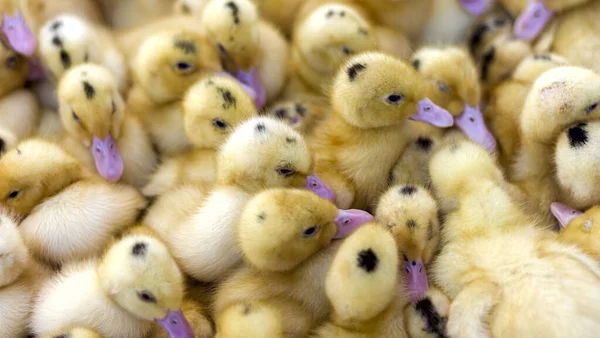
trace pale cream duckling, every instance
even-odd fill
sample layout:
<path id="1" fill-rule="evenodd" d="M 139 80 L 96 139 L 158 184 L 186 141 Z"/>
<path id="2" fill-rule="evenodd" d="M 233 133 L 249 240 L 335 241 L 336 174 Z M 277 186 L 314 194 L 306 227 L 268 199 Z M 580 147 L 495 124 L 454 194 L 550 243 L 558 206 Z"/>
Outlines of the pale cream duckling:
<path id="1" fill-rule="evenodd" d="M 131 184 L 139 188 L 143 187 L 148 180 L 157 160 L 150 138 L 138 118 L 127 112 L 121 96 L 118 92 L 116 81 L 110 71 L 102 66 L 87 63 L 71 68 L 61 79 L 58 86 L 58 96 L 60 104 L 60 115 L 66 134 L 62 141 L 67 150 L 77 157 L 91 170 L 96 169 L 99 174 L 106 179 L 113 182 L 119 181 Z"/>
<path id="2" fill-rule="evenodd" d="M 398 256 L 402 258 L 403 267 L 402 272 L 406 284 L 404 286 L 409 299 L 414 302 L 424 296 L 429 286 L 427 268 L 438 248 L 440 240 L 440 228 L 437 203 L 428 191 L 423 187 L 410 184 L 393 186 L 385 193 L 380 198 L 375 215 L 377 222 L 387 227 L 393 235 L 398 247 Z"/>
<path id="3" fill-rule="evenodd" d="M 42 335 L 70 326 L 82 326 L 93 330 L 106 337 L 122 337 L 141 338 L 147 336 L 156 320 L 168 333 L 171 338 L 183 337 L 188 338 L 194 337 L 191 327 L 181 309 L 184 295 L 184 277 L 165 245 L 161 242 L 147 229 L 139 228 L 132 231 L 110 246 L 102 258 L 98 260 L 92 260 L 65 267 L 58 277 L 44 285 L 37 299 L 31 325 L 35 334 Z"/>
<path id="4" fill-rule="evenodd" d="M 412 338 L 444 338 L 448 337 L 446 330 L 446 325 L 451 302 L 445 294 L 437 288 L 431 286 L 424 297 L 417 302 L 409 305 L 404 310 L 404 318 L 407 334 Z"/>
<path id="5" fill-rule="evenodd" d="M 364 53 L 349 59 L 336 75 L 332 88 L 331 101 L 333 112 L 317 127 L 310 141 L 315 155 L 315 171 L 326 184 L 333 189 L 337 197 L 336 204 L 343 209 L 351 208 L 365 209 L 374 207 L 380 195 L 387 187 L 390 173 L 408 143 L 404 131 L 409 130 L 408 119 L 418 120 L 439 127 L 451 127 L 454 122 L 452 116 L 445 110 L 434 104 L 428 97 L 432 94 L 432 89 L 424 78 L 413 67 L 401 60 L 381 53 Z"/>
<path id="6" fill-rule="evenodd" d="M 203 9 L 201 21 L 206 28 L 207 35 L 218 51 L 224 69 L 248 87 L 256 105 L 260 109 L 269 101 L 273 101 L 283 89 L 287 78 L 288 58 L 288 43 L 280 32 L 269 23 L 261 20 L 256 5 L 250 0 L 210 0 Z"/>
<path id="7" fill-rule="evenodd" d="M 282 338 L 286 337 L 283 326 L 281 314 L 276 307 L 268 303 L 257 301 L 248 301 L 231 306 L 221 312 L 218 318 L 216 334 L 215 338 L 259 338 L 263 337 L 276 338 Z"/>
<path id="8" fill-rule="evenodd" d="M 154 20 L 158 19 L 171 13 L 175 0 L 147 0 L 143 1 L 135 0 L 98 0 L 100 6 L 108 24 L 115 29 L 123 29 L 130 28 L 150 23 Z"/>
<path id="9" fill-rule="evenodd" d="M 331 337 L 354 338 L 381 337 L 407 337 L 401 315 L 398 311 L 398 303 L 404 303 L 398 295 L 398 285 L 401 279 L 398 272 L 399 262 L 396 245 L 393 238 L 385 228 L 375 222 L 363 226 L 344 241 L 337 252 L 328 272 L 325 283 L 325 290 L 332 307 L 332 312 L 329 319 L 315 330 L 311 337 Z"/>
<path id="10" fill-rule="evenodd" d="M 231 77 L 223 75 L 216 75 L 204 78 L 191 87 L 184 97 L 182 104 L 184 129 L 189 142 L 196 148 L 173 157 L 164 159 L 142 191 L 147 196 L 157 196 L 180 185 L 185 184 L 214 183 L 217 175 L 217 149 L 238 125 L 257 114 L 253 101 L 238 81 Z"/>
<path id="11" fill-rule="evenodd" d="M 447 322 L 448 337 L 563 337 L 573 335 L 580 337 L 593 337 L 600 326 L 599 310 L 600 292 L 600 269 L 595 261 L 574 247 L 561 244 L 553 233 L 535 226 L 536 221 L 523 211 L 519 202 L 513 199 L 507 191 L 501 172 L 490 155 L 482 148 L 470 142 L 461 142 L 441 150 L 432 157 L 430 165 L 433 184 L 440 199 L 455 201 L 454 209 L 446 217 L 442 234 L 445 243 L 436 259 L 433 269 L 433 276 L 436 283 L 452 301 Z M 581 290 L 586 290 L 586 297 L 581 297 Z"/>
<path id="12" fill-rule="evenodd" d="M 275 103 L 264 111 L 259 114 L 263 115 L 273 117 L 284 121 L 305 136 L 311 136 L 316 127 L 329 113 L 329 109 L 327 99 L 323 97 L 312 95 L 297 95 L 295 100 L 286 100 Z"/>
<path id="13" fill-rule="evenodd" d="M 0 158 L 0 189 L 1 203 L 6 209 L 15 214 L 22 220 L 19 227 L 25 242 L 34 256 L 55 265 L 77 259 L 82 259 L 100 254 L 115 234 L 131 224 L 146 205 L 145 199 L 132 187 L 111 184 L 92 174 L 78 161 L 55 144 L 37 139 L 31 139 L 23 142 Z"/>
<path id="14" fill-rule="evenodd" d="M 112 72 L 116 79 L 120 93 L 124 94 L 128 87 L 127 68 L 125 57 L 120 51 L 110 31 L 102 25 L 95 25 L 80 17 L 70 14 L 63 14 L 49 20 L 41 29 L 39 35 L 39 48 L 42 61 L 55 81 L 59 81 L 65 71 L 74 66 L 84 63 L 93 63 L 103 65 Z"/>
<path id="15" fill-rule="evenodd" d="M 81 327 L 75 327 L 68 329 L 62 329 L 52 333 L 44 335 L 39 338 L 55 338 L 59 337 L 70 338 L 103 338 L 101 335 L 94 331 L 87 328 Z"/>
<path id="16" fill-rule="evenodd" d="M 306 190 L 277 188 L 261 192 L 248 202 L 243 211 L 238 224 L 237 237 L 241 251 L 247 263 L 220 284 L 218 288 L 215 303 L 216 322 L 222 325 L 236 323 L 220 319 L 222 314 L 227 315 L 229 307 L 237 307 L 244 303 L 258 301 L 267 303 L 274 308 L 280 318 L 286 336 L 297 337 L 305 337 L 310 329 L 326 318 L 328 311 L 328 303 L 325 293 L 325 276 L 337 250 L 339 241 L 330 242 L 335 238 L 340 238 L 348 235 L 363 223 L 371 221 L 372 217 L 364 212 L 339 211 L 333 204 Z"/>
<path id="17" fill-rule="evenodd" d="M 161 154 L 174 154 L 188 149 L 191 145 L 185 134 L 181 104 L 181 100 L 189 88 L 201 78 L 206 75 L 221 70 L 217 53 L 214 47 L 210 45 L 204 36 L 191 30 L 182 29 L 180 30 L 169 30 L 151 35 L 140 46 L 136 56 L 132 62 L 132 66 L 135 84 L 131 91 L 127 101 L 127 108 L 142 119 L 146 128 L 149 132 L 156 147 Z"/>

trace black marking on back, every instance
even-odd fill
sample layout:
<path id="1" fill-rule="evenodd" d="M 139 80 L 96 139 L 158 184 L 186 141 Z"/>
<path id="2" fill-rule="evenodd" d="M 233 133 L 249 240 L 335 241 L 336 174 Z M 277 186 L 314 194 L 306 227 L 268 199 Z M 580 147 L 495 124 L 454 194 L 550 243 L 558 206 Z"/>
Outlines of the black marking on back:
<path id="1" fill-rule="evenodd" d="M 181 40 L 175 40 L 174 45 L 176 48 L 181 50 L 186 54 L 195 54 L 196 52 L 196 46 L 194 42 L 193 41 Z"/>
<path id="2" fill-rule="evenodd" d="M 275 109 L 275 114 L 278 118 L 282 119 L 286 117 L 287 111 L 285 108 L 280 108 L 276 110 Z"/>
<path id="3" fill-rule="evenodd" d="M 239 14 L 239 7 L 232 1 L 230 1 L 226 3 L 226 6 L 230 8 L 231 9 L 234 20 L 234 22 L 236 25 L 240 23 Z"/>
<path id="4" fill-rule="evenodd" d="M 487 80 L 489 73 L 489 68 L 492 61 L 494 60 L 495 56 L 495 47 L 492 47 L 489 49 L 484 53 L 481 68 L 481 72 L 480 76 L 483 81 Z"/>
<path id="5" fill-rule="evenodd" d="M 412 195 L 417 191 L 417 188 L 414 186 L 410 185 L 406 185 L 400 189 L 400 193 L 403 195 L 411 196 Z"/>
<path id="6" fill-rule="evenodd" d="M 354 81 L 358 73 L 365 70 L 368 67 L 364 64 L 362 64 L 358 63 L 351 66 L 347 69 L 347 71 L 350 81 Z"/>
<path id="7" fill-rule="evenodd" d="M 52 24 L 50 28 L 51 28 L 51 30 L 55 31 L 59 29 L 63 24 L 62 21 L 58 20 L 60 21 L 56 21 L 53 23 Z"/>
<path id="8" fill-rule="evenodd" d="M 143 256 L 145 255 L 147 251 L 147 247 L 146 243 L 141 242 L 137 242 L 132 249 L 132 254 L 137 257 Z"/>
<path id="9" fill-rule="evenodd" d="M 334 16 L 335 12 L 333 10 L 329 10 L 326 14 L 326 18 L 330 18 Z"/>
<path id="10" fill-rule="evenodd" d="M 52 44 L 56 46 L 61 48 L 63 47 L 63 43 L 59 36 L 54 36 L 52 39 Z"/>
<path id="11" fill-rule="evenodd" d="M 63 66 L 63 68 L 67 69 L 70 68 L 71 64 L 71 60 L 70 56 L 65 50 L 61 50 L 60 54 L 61 62 Z"/>
<path id="12" fill-rule="evenodd" d="M 474 55 L 477 49 L 481 43 L 485 34 L 488 32 L 489 28 L 484 22 L 476 27 L 469 39 L 468 44 L 471 55 Z"/>
<path id="13" fill-rule="evenodd" d="M 376 270 L 379 260 L 378 258 L 371 248 L 367 249 L 359 252 L 357 260 L 358 267 L 364 270 L 368 273 L 371 273 Z"/>
<path id="14" fill-rule="evenodd" d="M 292 144 L 296 143 L 298 141 L 295 138 L 291 137 L 286 137 L 286 142 Z"/>
<path id="15" fill-rule="evenodd" d="M 417 311 L 425 321 L 425 332 L 431 333 L 436 335 L 436 338 L 447 338 L 446 334 L 445 334 L 447 318 L 441 317 L 435 308 L 433 304 L 429 298 L 425 298 L 416 303 L 415 307 Z"/>
<path id="16" fill-rule="evenodd" d="M 223 103 L 222 107 L 225 109 L 228 109 L 232 107 L 236 108 L 237 103 L 236 99 L 229 90 L 219 87 L 217 87 L 217 89 L 221 94 L 223 99 Z"/>
<path id="17" fill-rule="evenodd" d="M 420 61 L 419 59 L 415 59 L 414 61 L 413 59 L 412 66 L 417 70 L 419 70 L 420 66 Z"/>
<path id="18" fill-rule="evenodd" d="M 87 82 L 88 81 L 84 81 L 82 82 L 84 91 L 87 99 L 90 100 L 92 100 L 93 99 L 95 95 L 95 91 L 94 87 Z"/>
<path id="19" fill-rule="evenodd" d="M 410 230 L 414 229 L 415 227 L 416 229 L 417 224 L 415 220 L 411 219 L 408 219 L 406 223 L 406 227 Z"/>
<path id="20" fill-rule="evenodd" d="M 415 143 L 418 148 L 419 149 L 424 151 L 427 152 L 431 150 L 433 143 L 433 142 L 430 138 L 426 137 L 418 137 Z"/>
<path id="21" fill-rule="evenodd" d="M 296 103 L 295 105 L 295 109 L 298 115 L 302 116 L 303 118 L 306 115 L 307 111 L 305 107 L 301 104 L 300 103 Z"/>
<path id="22" fill-rule="evenodd" d="M 256 125 L 255 130 L 260 133 L 262 133 L 266 131 L 266 128 L 264 124 L 262 123 L 260 123 Z"/>
<path id="23" fill-rule="evenodd" d="M 576 148 L 584 146 L 589 140 L 587 131 L 584 129 L 587 125 L 587 123 L 581 123 L 577 125 L 568 129 L 567 135 L 569 140 L 570 148 Z"/>

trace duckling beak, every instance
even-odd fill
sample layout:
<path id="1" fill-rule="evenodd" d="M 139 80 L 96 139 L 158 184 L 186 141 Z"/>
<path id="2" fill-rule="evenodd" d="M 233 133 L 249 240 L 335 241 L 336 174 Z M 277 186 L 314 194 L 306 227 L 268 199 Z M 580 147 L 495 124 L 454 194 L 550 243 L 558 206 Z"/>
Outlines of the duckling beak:
<path id="1" fill-rule="evenodd" d="M 493 135 L 486 126 L 483 116 L 479 107 L 472 107 L 466 104 L 465 105 L 463 114 L 453 120 L 459 129 L 474 142 L 480 145 L 490 152 L 493 152 L 496 148 L 497 143 Z"/>
<path id="2" fill-rule="evenodd" d="M 336 196 L 333 190 L 322 181 L 320 179 L 316 174 L 310 175 L 312 176 L 307 176 L 306 181 L 305 188 L 315 193 L 322 198 L 326 199 L 335 204 Z"/>
<path id="3" fill-rule="evenodd" d="M 570 221 L 579 216 L 583 214 L 583 212 L 573 209 L 569 207 L 564 204 L 557 202 L 552 203 L 550 208 L 552 213 L 559 222 L 562 228 L 566 228 Z"/>
<path id="4" fill-rule="evenodd" d="M 169 335 L 170 338 L 194 338 L 194 334 L 190 325 L 186 318 L 181 310 L 175 311 L 170 311 L 170 309 L 164 319 L 157 320 L 157 321 Z"/>
<path id="5" fill-rule="evenodd" d="M 264 86 L 260 78 L 260 76 L 256 67 L 250 69 L 250 71 L 244 71 L 241 69 L 238 70 L 236 77 L 239 81 L 248 86 L 254 91 L 255 95 L 253 98 L 257 109 L 261 109 L 266 103 L 266 91 Z"/>
<path id="6" fill-rule="evenodd" d="M 14 18 L 5 14 L 3 16 L 2 30 L 14 50 L 19 53 L 26 56 L 32 56 L 35 51 L 37 45 L 37 41 L 35 36 L 25 22 L 20 12 L 18 12 Z"/>
<path id="7" fill-rule="evenodd" d="M 460 3 L 463 8 L 464 9 L 468 12 L 475 16 L 478 16 L 484 13 L 487 9 L 489 5 L 489 0 L 460 0 Z"/>
<path id="8" fill-rule="evenodd" d="M 516 20 L 513 29 L 515 36 L 520 39 L 530 41 L 534 39 L 539 35 L 553 15 L 553 12 L 546 8 L 543 1 L 530 0 L 528 5 Z"/>
<path id="9" fill-rule="evenodd" d="M 454 120 L 451 114 L 447 110 L 440 107 L 434 103 L 428 98 L 426 98 L 418 102 L 418 109 L 417 113 L 411 116 L 410 119 L 419 121 L 427 123 L 440 128 L 444 128 L 453 126 Z"/>
<path id="10" fill-rule="evenodd" d="M 428 279 L 426 269 L 423 263 L 421 257 L 417 261 L 413 261 L 405 260 L 405 268 L 407 273 L 406 284 L 409 297 L 411 302 L 415 302 L 424 296 L 428 289 Z"/>
<path id="11" fill-rule="evenodd" d="M 334 221 L 337 226 L 337 230 L 333 238 L 338 239 L 347 237 L 363 224 L 373 221 L 374 217 L 369 213 L 362 210 L 353 209 L 349 210 L 340 210 L 338 215 Z"/>
<path id="12" fill-rule="evenodd" d="M 99 140 L 95 135 L 92 142 L 91 149 L 96 165 L 97 170 L 100 175 L 109 181 L 114 182 L 118 181 L 123 173 L 124 165 L 116 143 L 109 133 L 103 140 Z"/>

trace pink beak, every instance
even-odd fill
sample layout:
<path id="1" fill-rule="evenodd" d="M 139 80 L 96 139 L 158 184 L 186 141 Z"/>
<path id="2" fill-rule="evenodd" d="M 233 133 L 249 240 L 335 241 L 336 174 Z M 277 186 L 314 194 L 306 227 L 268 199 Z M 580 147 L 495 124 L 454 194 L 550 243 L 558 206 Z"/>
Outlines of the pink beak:
<path id="1" fill-rule="evenodd" d="M 195 336 L 193 331 L 189 323 L 181 310 L 175 311 L 170 311 L 170 309 L 164 319 L 157 320 L 157 321 L 169 335 L 170 338 L 194 338 Z"/>
<path id="2" fill-rule="evenodd" d="M 320 179 L 316 174 L 307 177 L 305 187 L 307 189 L 314 192 L 322 198 L 326 199 L 335 204 L 336 197 L 334 191 L 322 181 Z"/>
<path id="3" fill-rule="evenodd" d="M 530 0 L 529 4 L 516 20 L 514 26 L 514 35 L 520 39 L 530 41 L 536 38 L 542 31 L 548 22 L 554 14 L 553 12 L 546 8 L 543 1 Z"/>
<path id="4" fill-rule="evenodd" d="M 451 114 L 446 110 L 438 106 L 429 99 L 425 98 L 418 103 L 418 109 L 417 113 L 410 117 L 410 119 L 419 121 L 424 122 L 439 128 L 445 128 L 453 126 L 454 120 Z"/>
<path id="5" fill-rule="evenodd" d="M 250 71 L 246 72 L 240 69 L 236 75 L 236 78 L 241 82 L 247 85 L 254 91 L 255 95 L 254 99 L 257 109 L 263 108 L 266 103 L 266 91 L 264 86 L 260 78 L 257 68 L 252 68 Z"/>
<path id="6" fill-rule="evenodd" d="M 492 152 L 496 149 L 497 143 L 494 137 L 487 127 L 484 120 L 483 116 L 479 107 L 472 107 L 466 104 L 462 115 L 454 119 L 456 126 L 461 129 L 465 135 L 467 135 L 471 140 L 480 145 L 490 152 Z"/>
<path id="7" fill-rule="evenodd" d="M 573 209 L 569 207 L 564 204 L 557 202 L 551 203 L 551 212 L 559 222 L 562 228 L 566 228 L 569 223 L 575 218 L 583 214 L 583 212 Z"/>
<path id="8" fill-rule="evenodd" d="M 489 5 L 489 0 L 460 0 L 460 3 L 464 9 L 470 13 L 475 16 L 479 16 L 484 13 L 487 9 Z"/>
<path id="9" fill-rule="evenodd" d="M 336 233 L 333 238 L 336 239 L 344 238 L 348 236 L 352 233 L 359 227 L 364 224 L 370 222 L 374 220 L 374 217 L 366 211 L 354 209 L 349 210 L 340 210 L 338 215 L 334 221 L 337 225 L 337 229 Z"/>
<path id="10" fill-rule="evenodd" d="M 17 53 L 27 56 L 32 56 L 36 49 L 37 45 L 37 41 L 35 36 L 25 22 L 20 12 L 18 12 L 14 18 L 5 14 L 3 16 L 2 30 L 12 47 Z"/>
<path id="11" fill-rule="evenodd" d="M 410 301 L 415 302 L 422 298 L 428 290 L 428 279 L 426 269 L 423 263 L 421 257 L 416 261 L 410 261 L 406 260 L 404 262 L 407 275 L 406 276 L 406 285 Z"/>
<path id="12" fill-rule="evenodd" d="M 109 133 L 103 141 L 94 136 L 93 139 L 91 149 L 96 165 L 97 170 L 100 175 L 109 181 L 114 182 L 118 181 L 122 175 L 124 167 L 123 162 L 115 141 Z"/>

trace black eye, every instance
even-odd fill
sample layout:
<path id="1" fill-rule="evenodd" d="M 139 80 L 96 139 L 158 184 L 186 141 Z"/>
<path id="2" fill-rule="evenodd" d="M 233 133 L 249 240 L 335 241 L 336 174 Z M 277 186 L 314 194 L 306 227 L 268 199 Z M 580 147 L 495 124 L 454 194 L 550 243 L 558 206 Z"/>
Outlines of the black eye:
<path id="1" fill-rule="evenodd" d="M 19 194 L 20 192 L 17 190 L 13 190 L 15 191 L 10 192 L 8 196 L 7 197 L 8 199 L 12 199 L 16 198 Z"/>
<path id="2" fill-rule="evenodd" d="M 586 108 L 586 111 L 589 113 L 593 111 L 598 107 L 599 103 L 597 102 L 591 105 Z"/>
<path id="3" fill-rule="evenodd" d="M 183 71 L 188 71 L 192 69 L 193 67 L 192 65 L 186 62 L 178 62 L 175 64 L 175 68 L 178 70 Z"/>
<path id="4" fill-rule="evenodd" d="M 389 103 L 396 104 L 400 103 L 404 98 L 403 95 L 395 94 L 391 94 L 393 95 L 389 95 L 386 99 Z"/>
<path id="5" fill-rule="evenodd" d="M 319 230 L 319 226 L 315 225 L 309 228 L 305 229 L 302 234 L 304 238 L 309 238 L 315 235 Z"/>
<path id="6" fill-rule="evenodd" d="M 139 298 L 143 301 L 147 303 L 156 303 L 157 301 L 155 297 L 148 291 L 145 290 L 137 293 Z"/>
<path id="7" fill-rule="evenodd" d="M 72 116 L 75 121 L 79 123 L 81 123 L 81 121 L 79 117 L 73 112 L 72 111 Z"/>
<path id="8" fill-rule="evenodd" d="M 212 122 L 215 127 L 222 130 L 227 128 L 228 126 L 228 124 L 222 120 L 220 119 L 214 119 Z"/>
<path id="9" fill-rule="evenodd" d="M 6 67 L 9 68 L 13 69 L 17 66 L 18 62 L 19 61 L 17 56 L 12 56 L 8 58 L 7 58 L 5 62 Z"/>
<path id="10" fill-rule="evenodd" d="M 275 111 L 275 115 L 279 118 L 282 119 L 286 117 L 286 110 L 284 109 L 278 109 Z"/>
<path id="11" fill-rule="evenodd" d="M 295 171 L 291 169 L 287 168 L 278 168 L 276 171 L 281 175 L 287 177 L 291 176 L 291 175 L 295 174 Z"/>
<path id="12" fill-rule="evenodd" d="M 345 55 L 349 55 L 353 53 L 352 52 L 348 47 L 344 46 L 342 49 L 342 51 Z"/>

